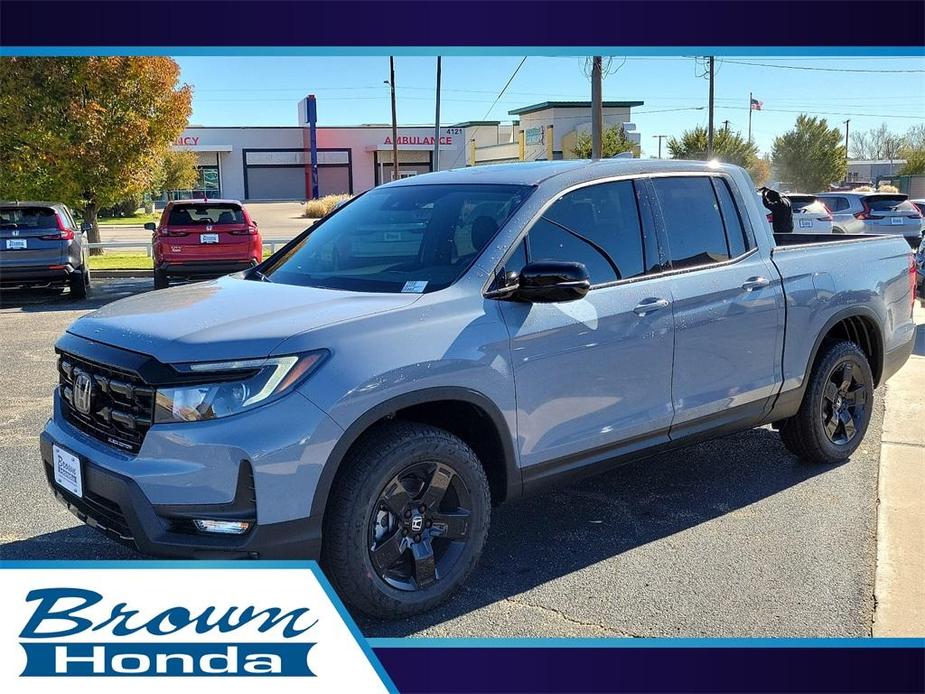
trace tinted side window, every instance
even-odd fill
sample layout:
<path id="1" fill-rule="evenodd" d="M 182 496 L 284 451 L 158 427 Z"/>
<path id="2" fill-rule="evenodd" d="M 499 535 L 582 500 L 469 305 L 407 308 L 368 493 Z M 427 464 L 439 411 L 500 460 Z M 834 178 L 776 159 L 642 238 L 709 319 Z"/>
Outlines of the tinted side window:
<path id="1" fill-rule="evenodd" d="M 730 256 L 734 258 L 744 254 L 749 247 L 740 215 L 726 181 L 716 177 L 714 184 L 718 199 L 723 220 L 726 230 Z"/>
<path id="2" fill-rule="evenodd" d="M 632 181 L 619 181 L 585 187 L 567 194 L 557 201 L 531 231 L 529 236 L 531 260 L 573 260 L 584 263 L 588 269 L 592 283 L 596 284 L 643 275 L 645 270 L 643 242 L 634 187 Z"/>
<path id="3" fill-rule="evenodd" d="M 729 260 L 729 255 L 724 228 L 717 201 L 710 178 L 705 176 L 654 178 L 652 182 L 656 191 L 666 228 L 670 256 L 673 268 L 690 267 Z"/>

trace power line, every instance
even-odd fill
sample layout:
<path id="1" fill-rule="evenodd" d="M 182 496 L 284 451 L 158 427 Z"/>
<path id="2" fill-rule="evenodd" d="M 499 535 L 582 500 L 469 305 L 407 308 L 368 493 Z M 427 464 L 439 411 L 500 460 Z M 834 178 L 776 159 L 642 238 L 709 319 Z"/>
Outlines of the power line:
<path id="1" fill-rule="evenodd" d="M 499 93 L 486 113 L 482 120 L 487 119 L 494 107 L 496 105 L 512 82 L 521 68 L 524 64 L 528 56 L 524 56 L 521 61 L 515 69 L 506 83 Z"/>
<path id="2" fill-rule="evenodd" d="M 921 73 L 925 73 L 925 69 L 878 69 L 856 68 L 840 68 L 816 67 L 797 65 L 785 65 L 753 62 L 730 59 L 724 59 L 726 63 L 742 65 L 771 68 L 795 70 L 849 73 L 871 73 L 878 74 L 893 73 L 898 74 Z"/>

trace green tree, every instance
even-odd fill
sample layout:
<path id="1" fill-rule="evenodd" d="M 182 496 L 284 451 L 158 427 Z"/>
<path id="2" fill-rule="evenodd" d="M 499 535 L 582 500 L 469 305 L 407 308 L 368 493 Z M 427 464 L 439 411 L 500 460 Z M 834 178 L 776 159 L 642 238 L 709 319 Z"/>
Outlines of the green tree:
<path id="1" fill-rule="evenodd" d="M 757 146 L 743 138 L 740 132 L 723 129 L 714 132 L 713 158 L 723 162 L 749 168 L 757 159 Z M 668 141 L 668 150 L 672 158 L 688 160 L 707 160 L 708 132 L 704 126 L 698 126 L 690 130 L 684 131 L 680 138 L 671 137 Z"/>
<path id="2" fill-rule="evenodd" d="M 625 152 L 633 152 L 634 156 L 639 156 L 639 146 L 627 138 L 623 127 L 618 125 L 607 128 L 602 132 L 602 157 L 607 158 Z M 591 158 L 592 140 L 590 133 L 582 133 L 577 137 L 576 144 L 571 150 L 572 154 L 581 159 Z"/>
<path id="3" fill-rule="evenodd" d="M 773 161 L 779 172 L 781 179 L 791 184 L 796 191 L 811 192 L 826 190 L 832 184 L 844 179 L 847 169 L 846 155 L 841 132 L 838 128 L 830 128 L 826 120 L 802 114 L 797 118 L 794 129 L 774 139 L 772 150 Z"/>
<path id="4" fill-rule="evenodd" d="M 198 181 L 197 158 L 194 152 L 168 150 L 164 154 L 155 173 L 150 190 L 152 194 L 159 195 L 171 190 L 182 190 L 194 188 Z"/>
<path id="5" fill-rule="evenodd" d="M 102 57 L 46 58 L 16 57 L 0 59 L 0 158 L 4 163 L 4 175 L 0 181 L 0 197 L 58 199 L 82 210 L 84 221 L 91 224 L 90 241 L 99 242 L 98 210 L 152 189 L 169 146 L 181 133 L 191 113 L 191 88 L 179 83 L 179 66 L 167 57 Z"/>
<path id="6" fill-rule="evenodd" d="M 925 148 L 921 149 L 910 149 L 903 152 L 906 162 L 897 174 L 902 175 L 916 175 L 925 174 Z"/>

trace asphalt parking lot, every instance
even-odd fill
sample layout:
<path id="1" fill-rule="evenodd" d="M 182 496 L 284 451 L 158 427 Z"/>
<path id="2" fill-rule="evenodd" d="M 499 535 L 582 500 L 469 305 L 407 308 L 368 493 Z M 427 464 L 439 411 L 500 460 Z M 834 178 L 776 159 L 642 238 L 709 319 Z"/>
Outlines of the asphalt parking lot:
<path id="1" fill-rule="evenodd" d="M 419 618 L 390 623 L 358 620 L 367 636 L 868 636 L 871 632 L 876 551 L 877 482 L 884 393 L 881 388 L 867 438 L 850 462 L 829 468 L 803 465 L 785 451 L 776 433 L 760 428 L 624 467 L 614 472 L 497 509 L 485 554 L 470 582 L 446 605 Z M 82 526 L 49 494 L 40 467 L 36 438 L 48 416 L 56 375 L 52 345 L 68 324 L 92 307 L 151 287 L 150 279 L 98 280 L 92 298 L 83 303 L 45 292 L 10 293 L 0 299 L 0 329 L 3 367 L 0 371 L 0 454 L 5 492 L 0 498 L 0 556 L 6 559 L 138 559 L 138 555 Z"/>

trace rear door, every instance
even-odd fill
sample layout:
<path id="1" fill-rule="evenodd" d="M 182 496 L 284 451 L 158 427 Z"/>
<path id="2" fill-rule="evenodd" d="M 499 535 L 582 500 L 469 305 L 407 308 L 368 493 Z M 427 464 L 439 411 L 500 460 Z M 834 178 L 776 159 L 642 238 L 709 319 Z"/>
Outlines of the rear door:
<path id="1" fill-rule="evenodd" d="M 746 216 L 739 211 L 745 209 L 730 180 L 722 176 L 693 175 L 651 178 L 658 203 L 660 228 L 669 256 L 675 339 L 672 389 L 674 416 L 670 434 L 672 439 L 730 424 L 738 426 L 761 417 L 779 385 L 784 321 L 783 293 L 778 272 L 759 252 Z"/>
<path id="2" fill-rule="evenodd" d="M 66 264 L 68 241 L 65 237 L 73 233 L 62 213 L 50 206 L 8 206 L 0 208 L 0 268 L 12 269 L 42 268 Z"/>
<path id="3" fill-rule="evenodd" d="M 166 227 L 162 226 L 161 237 L 165 252 L 172 262 L 196 262 L 249 260 L 250 255 L 251 229 L 242 207 L 232 203 L 205 203 L 172 205 L 166 220 Z"/>

